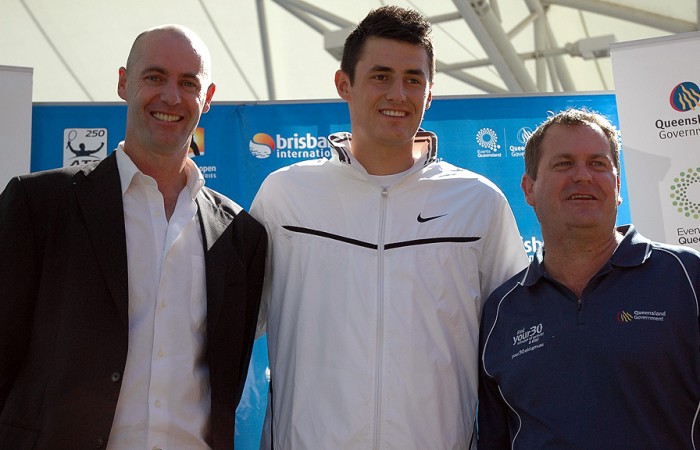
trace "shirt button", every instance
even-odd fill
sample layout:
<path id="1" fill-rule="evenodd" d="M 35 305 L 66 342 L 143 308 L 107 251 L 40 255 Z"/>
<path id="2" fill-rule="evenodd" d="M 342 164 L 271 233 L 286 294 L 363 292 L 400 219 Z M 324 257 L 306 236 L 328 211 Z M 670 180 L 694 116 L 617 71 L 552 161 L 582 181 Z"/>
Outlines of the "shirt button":
<path id="1" fill-rule="evenodd" d="M 121 373 L 119 372 L 115 372 L 111 374 L 111 381 L 114 382 L 118 382 L 121 378 Z"/>
<path id="2" fill-rule="evenodd" d="M 155 406 L 159 408 L 161 407 L 161 402 L 162 401 L 158 400 L 155 402 Z"/>
<path id="3" fill-rule="evenodd" d="M 93 447 L 96 448 L 102 448 L 104 445 L 104 441 L 102 438 L 98 438 L 93 441 Z"/>

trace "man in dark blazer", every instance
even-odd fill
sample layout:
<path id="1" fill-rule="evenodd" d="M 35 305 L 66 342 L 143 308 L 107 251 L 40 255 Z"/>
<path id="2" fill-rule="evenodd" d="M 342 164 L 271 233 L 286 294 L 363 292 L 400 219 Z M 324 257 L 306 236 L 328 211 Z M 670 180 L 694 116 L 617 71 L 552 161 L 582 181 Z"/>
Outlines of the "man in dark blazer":
<path id="1" fill-rule="evenodd" d="M 126 413 L 152 408 L 150 393 L 141 406 L 139 395 L 122 388 L 137 371 L 155 364 L 156 350 L 146 359 L 126 362 L 137 343 L 132 341 L 135 326 L 145 327 L 135 320 L 131 264 L 138 260 L 141 249 L 128 246 L 135 228 L 128 205 L 136 185 L 124 186 L 123 161 L 131 161 L 138 173 L 133 179 L 155 180 L 168 233 L 185 205 L 193 210 L 191 239 L 201 240 L 206 288 L 192 301 L 201 301 L 206 320 L 193 334 L 201 333 L 201 346 L 191 357 L 195 367 L 170 363 L 167 374 L 186 374 L 196 370 L 209 375 L 207 381 L 188 387 L 204 393 L 198 404 L 203 424 L 196 448 L 233 449 L 235 413 L 243 389 L 252 348 L 260 298 L 267 241 L 264 229 L 234 202 L 202 185 L 203 178 L 186 153 L 201 114 L 208 111 L 215 86 L 210 80 L 210 60 L 205 46 L 193 32 L 178 26 L 165 26 L 145 31 L 135 41 L 126 66 L 120 69 L 118 93 L 128 104 L 126 136 L 118 149 L 101 162 L 13 178 L 0 196 L 0 449 L 59 449 L 124 448 L 126 441 L 141 449 L 152 440 L 132 441 L 128 427 L 115 428 L 122 407 L 131 401 Z M 180 427 L 178 412 L 163 407 L 165 424 L 157 431 L 166 437 L 166 448 L 180 448 L 168 430 Z M 171 387 L 164 398 L 189 412 L 190 405 Z M 168 301 L 174 302 L 191 300 L 189 292 Z M 170 330 L 165 335 L 188 333 L 185 329 Z M 153 422 L 138 432 L 147 435 Z M 158 277 L 167 277 L 165 263 Z M 147 299 L 145 303 L 162 301 L 158 298 Z"/>

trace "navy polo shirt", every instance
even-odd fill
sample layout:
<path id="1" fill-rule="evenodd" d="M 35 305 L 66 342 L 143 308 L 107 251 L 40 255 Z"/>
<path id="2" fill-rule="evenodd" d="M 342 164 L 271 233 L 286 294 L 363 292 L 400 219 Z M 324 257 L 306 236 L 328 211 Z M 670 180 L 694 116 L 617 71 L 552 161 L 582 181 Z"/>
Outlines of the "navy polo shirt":
<path id="1" fill-rule="evenodd" d="M 532 449 L 678 449 L 700 447 L 697 412 L 700 403 L 700 331 L 697 294 L 700 283 L 700 253 L 691 249 L 650 242 L 629 225 L 617 229 L 625 236 L 611 258 L 589 282 L 580 298 L 545 273 L 541 254 L 522 272 L 497 289 L 486 302 L 482 318 L 478 429 L 480 450 L 495 448 Z"/>

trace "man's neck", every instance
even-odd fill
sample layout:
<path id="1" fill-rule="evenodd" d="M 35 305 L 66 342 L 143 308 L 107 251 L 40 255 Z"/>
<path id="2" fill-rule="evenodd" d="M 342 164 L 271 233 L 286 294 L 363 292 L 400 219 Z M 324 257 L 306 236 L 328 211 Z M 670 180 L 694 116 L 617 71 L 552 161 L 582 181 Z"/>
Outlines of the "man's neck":
<path id="1" fill-rule="evenodd" d="M 153 152 L 148 152 L 138 151 L 133 148 L 129 148 L 125 143 L 124 150 L 125 152 L 141 172 L 153 178 L 156 182 L 164 200 L 164 205 L 166 216 L 169 219 L 174 211 L 176 203 L 180 193 L 187 183 L 187 177 L 186 166 L 188 158 L 186 154 L 172 154 L 166 155 Z"/>
<path id="2" fill-rule="evenodd" d="M 391 175 L 403 172 L 411 168 L 415 162 L 413 156 L 413 144 L 408 145 L 404 148 L 383 146 L 371 143 L 358 142 L 353 139 L 351 142 L 350 150 L 352 154 L 370 175 Z"/>
<path id="3" fill-rule="evenodd" d="M 566 286 L 579 297 L 587 284 L 611 257 L 622 238 L 621 234 L 614 230 L 610 233 L 592 235 L 592 233 L 573 233 L 557 237 L 545 237 L 545 253 L 543 263 L 549 276 Z"/>

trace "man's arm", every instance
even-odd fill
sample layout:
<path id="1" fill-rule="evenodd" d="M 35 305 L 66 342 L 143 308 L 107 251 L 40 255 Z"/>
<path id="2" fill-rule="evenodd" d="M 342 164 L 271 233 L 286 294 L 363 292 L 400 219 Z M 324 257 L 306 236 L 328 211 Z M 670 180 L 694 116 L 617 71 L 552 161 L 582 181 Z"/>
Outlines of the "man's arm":
<path id="1" fill-rule="evenodd" d="M 272 250 L 273 243 L 271 234 L 267 224 L 264 212 L 263 190 L 266 183 L 263 183 L 251 204 L 250 213 L 266 230 L 267 241 L 266 252 L 264 276 L 264 282 L 262 288 L 262 294 L 256 330 L 256 339 L 263 336 L 266 332 L 269 303 L 269 298 L 271 287 L 271 276 Z"/>
<path id="2" fill-rule="evenodd" d="M 508 420 L 508 406 L 503 399 L 496 381 L 485 371 L 484 360 L 485 339 L 493 323 L 493 315 L 488 312 L 488 301 L 481 322 L 479 345 L 479 399 L 477 413 L 477 450 L 487 450 L 510 449 L 511 444 Z"/>
<path id="3" fill-rule="evenodd" d="M 511 277 L 519 272 L 527 266 L 529 262 L 527 255 L 524 249 L 521 236 L 511 209 L 504 195 L 497 190 L 499 195 L 492 201 L 497 202 L 491 221 L 490 231 L 485 244 L 480 270 L 482 282 L 481 290 L 482 294 L 482 303 L 499 286 Z"/>
<path id="4" fill-rule="evenodd" d="M 38 260 L 39 250 L 36 243 L 35 226 L 30 209 L 30 202 L 23 183 L 20 178 L 13 178 L 0 196 L 0 412 L 4 407 L 5 403 L 27 351 L 30 339 L 34 306 L 38 293 L 40 264 Z"/>

